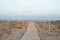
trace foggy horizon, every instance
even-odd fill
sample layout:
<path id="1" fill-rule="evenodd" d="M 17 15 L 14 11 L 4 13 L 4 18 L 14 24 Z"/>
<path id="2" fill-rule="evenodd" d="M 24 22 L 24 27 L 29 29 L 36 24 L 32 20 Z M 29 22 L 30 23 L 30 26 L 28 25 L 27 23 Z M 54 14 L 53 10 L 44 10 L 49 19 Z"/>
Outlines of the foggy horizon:
<path id="1" fill-rule="evenodd" d="M 39 19 L 44 20 L 60 20 L 60 0 L 55 1 L 57 0 L 0 0 L 0 19 L 9 19 L 7 18 L 12 19 L 17 19 L 17 18 L 22 19 L 26 19 L 33 20 L 31 19 L 35 20 L 36 19 L 41 20 Z M 18 18 L 18 16 L 19 16 L 19 17 Z"/>

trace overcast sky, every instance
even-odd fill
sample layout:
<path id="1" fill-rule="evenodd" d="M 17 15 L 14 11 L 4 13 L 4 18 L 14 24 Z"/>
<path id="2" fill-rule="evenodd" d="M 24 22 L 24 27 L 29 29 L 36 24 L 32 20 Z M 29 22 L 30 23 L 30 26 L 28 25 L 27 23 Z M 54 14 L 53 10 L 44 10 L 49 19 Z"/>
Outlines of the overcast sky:
<path id="1" fill-rule="evenodd" d="M 18 18 L 19 15 L 19 18 L 32 19 L 39 19 L 43 20 L 44 18 L 44 20 L 49 19 L 47 20 L 56 19 L 54 20 L 59 19 L 60 19 L 60 0 L 0 0 L 0 19 L 6 19 L 7 18 L 14 19 Z"/>

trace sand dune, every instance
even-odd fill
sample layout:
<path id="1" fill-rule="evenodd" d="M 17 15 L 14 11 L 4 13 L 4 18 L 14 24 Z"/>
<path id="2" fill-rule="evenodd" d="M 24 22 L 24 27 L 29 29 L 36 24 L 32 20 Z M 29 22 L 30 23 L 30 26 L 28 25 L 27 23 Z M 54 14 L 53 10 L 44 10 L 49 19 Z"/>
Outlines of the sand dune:
<path id="1" fill-rule="evenodd" d="M 0 29 L 0 34 L 2 34 L 4 36 L 0 37 L 0 40 L 60 40 L 60 36 L 56 36 L 56 35 L 55 36 L 50 36 L 46 34 L 48 33 L 48 23 L 44 23 L 44 26 L 43 25 L 42 23 L 36 23 L 34 22 L 34 23 L 32 22 L 29 23 L 30 24 L 22 27 L 22 29 L 14 28 L 13 27 L 9 29 L 11 30 L 11 33 L 10 34 L 7 34 L 7 33 L 3 33 L 3 31 L 1 31 L 2 29 L 6 29 L 4 28 L 5 26 L 2 29 Z M 8 27 L 7 27 L 7 30 L 8 30 Z M 45 27 L 44 29 L 43 27 Z M 3 34 L 2 33 L 3 33 Z"/>
<path id="2" fill-rule="evenodd" d="M 46 22 L 43 27 L 41 23 L 42 22 L 38 23 L 34 23 L 34 24 L 38 31 L 38 33 L 40 40 L 60 40 L 60 35 L 56 34 L 55 35 L 55 31 L 52 35 L 52 32 L 51 35 L 48 35 L 49 32 L 48 25 Z M 46 29 L 45 27 L 46 25 Z M 51 30 L 51 29 L 50 28 L 50 30 Z M 58 33 L 58 32 L 57 31 L 57 33 Z"/>

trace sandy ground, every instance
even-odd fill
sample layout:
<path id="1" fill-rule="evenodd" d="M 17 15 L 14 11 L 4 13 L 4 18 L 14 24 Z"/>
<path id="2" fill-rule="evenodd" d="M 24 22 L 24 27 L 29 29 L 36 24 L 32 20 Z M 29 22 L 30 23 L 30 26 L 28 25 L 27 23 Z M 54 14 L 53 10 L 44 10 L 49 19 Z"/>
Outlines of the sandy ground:
<path id="1" fill-rule="evenodd" d="M 41 40 L 60 40 L 60 36 L 48 36 L 47 33 L 48 30 L 43 30 L 42 26 L 41 25 L 40 26 L 36 24 L 34 24 L 33 22 L 29 23 L 29 25 L 25 27 L 23 27 L 23 29 L 15 29 L 15 28 L 11 28 L 12 33 L 11 34 L 7 34 L 6 33 L 2 36 L 2 38 L 0 38 L 0 40 L 40 40 L 41 39 Z M 21 38 L 23 38 L 21 39 Z M 28 27 L 28 28 L 27 28 Z M 25 33 L 25 34 L 24 33 Z M 23 35 L 24 34 L 24 35 Z M 23 36 L 23 37 L 22 37 Z"/>
<path id="2" fill-rule="evenodd" d="M 45 31 L 41 25 L 38 25 L 38 24 L 34 24 L 38 31 L 38 35 L 39 35 L 40 40 L 60 40 L 60 36 L 56 36 L 56 35 L 48 35 L 48 28 Z M 46 24 L 44 26 L 46 26 Z M 47 27 L 48 27 L 48 26 Z"/>
<path id="3" fill-rule="evenodd" d="M 0 40 L 39 40 L 38 33 L 35 27 L 34 27 L 34 24 L 32 22 L 31 23 L 29 23 L 29 25 L 25 27 L 23 27 L 23 29 L 16 29 L 16 28 L 11 28 L 11 33 L 9 34 L 4 33 L 4 35 L 0 38 Z M 27 27 L 29 27 L 27 28 Z M 25 33 L 25 34 L 24 33 Z M 24 35 L 23 34 L 24 34 Z M 23 36 L 23 37 L 22 37 Z M 22 38 L 22 39 L 21 39 Z"/>
<path id="4" fill-rule="evenodd" d="M 22 40 L 39 40 L 37 29 L 35 28 L 33 23 L 30 23 L 26 32 L 22 38 Z"/>
<path id="5" fill-rule="evenodd" d="M 28 26 L 24 27 L 21 29 L 11 28 L 11 33 L 9 34 L 4 33 L 4 34 L 0 39 L 1 40 L 21 40 L 22 37 L 25 32 L 26 32 L 27 27 Z"/>

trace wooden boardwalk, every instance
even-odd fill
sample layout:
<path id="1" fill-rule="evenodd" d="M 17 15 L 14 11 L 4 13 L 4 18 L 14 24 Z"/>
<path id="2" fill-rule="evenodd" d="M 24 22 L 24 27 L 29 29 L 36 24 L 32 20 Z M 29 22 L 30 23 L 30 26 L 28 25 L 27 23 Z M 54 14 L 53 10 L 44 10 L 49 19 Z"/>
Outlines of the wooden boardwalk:
<path id="1" fill-rule="evenodd" d="M 22 40 L 39 40 L 37 29 L 35 28 L 33 23 L 30 23 L 26 32 L 22 38 Z"/>

